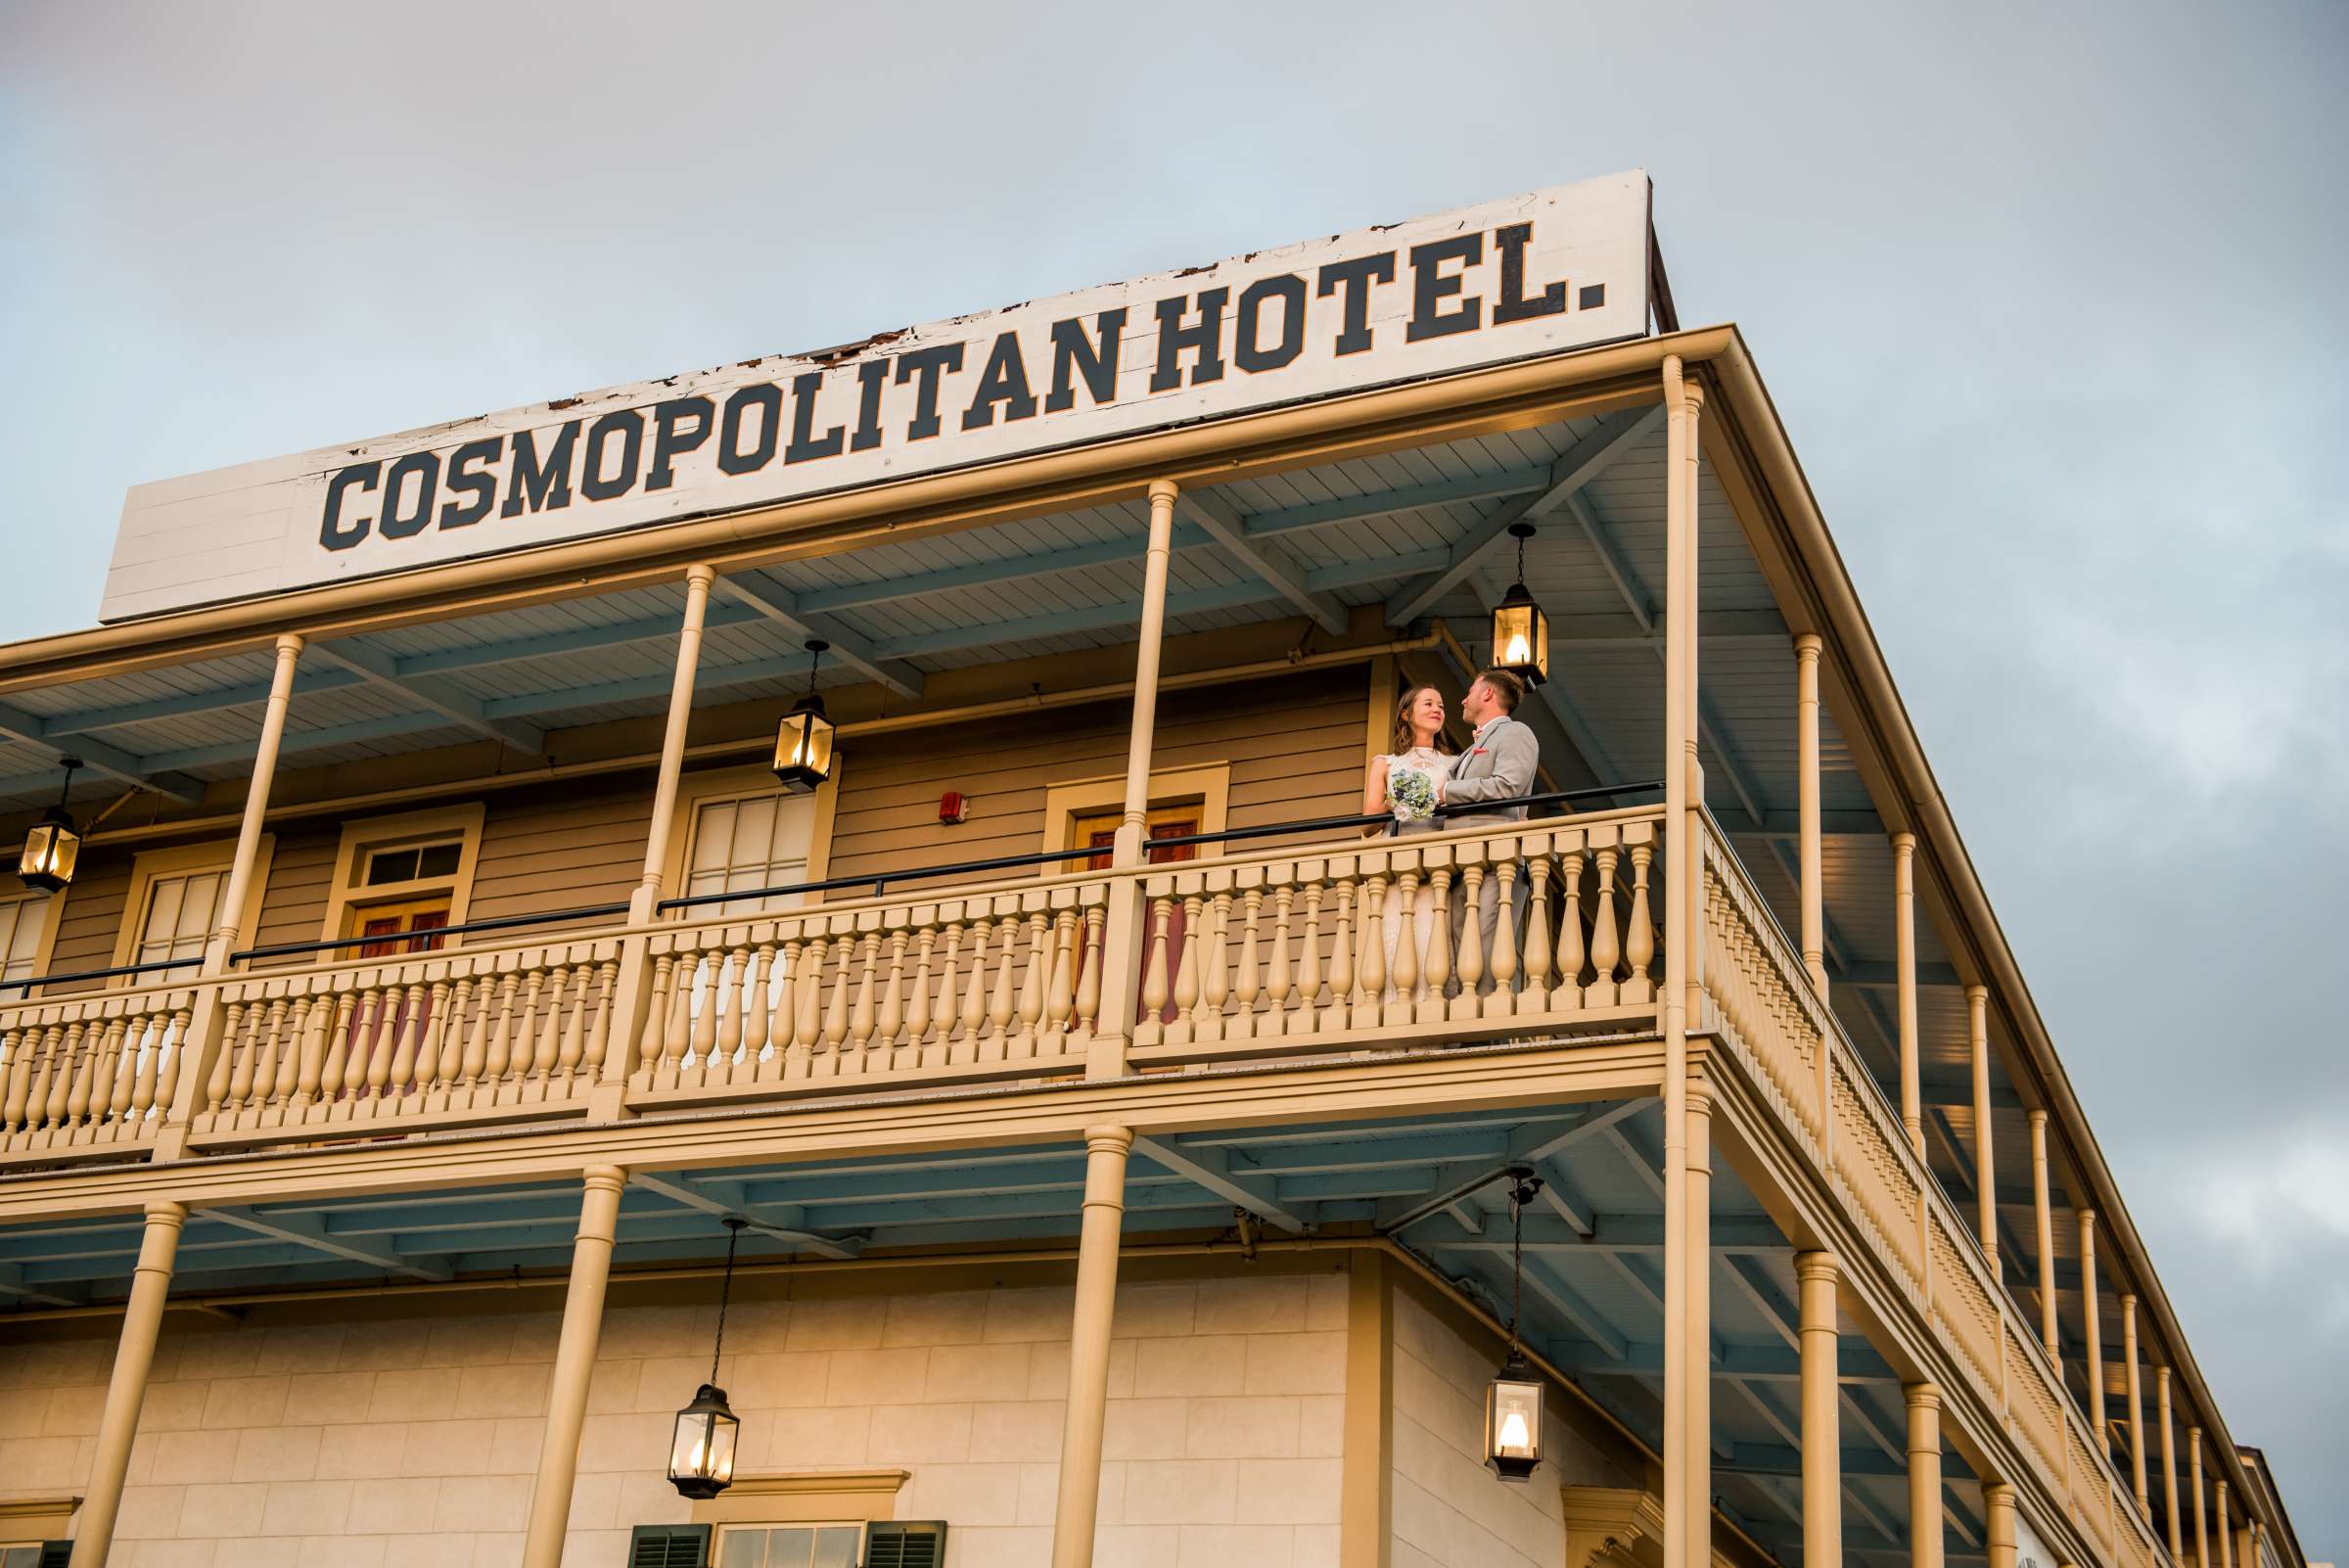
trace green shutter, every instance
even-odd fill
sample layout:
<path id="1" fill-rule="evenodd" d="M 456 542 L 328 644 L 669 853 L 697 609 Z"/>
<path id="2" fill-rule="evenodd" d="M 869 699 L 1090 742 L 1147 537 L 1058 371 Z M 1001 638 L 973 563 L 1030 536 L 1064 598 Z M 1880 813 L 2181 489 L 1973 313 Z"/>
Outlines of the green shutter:
<path id="1" fill-rule="evenodd" d="M 41 1544 L 37 1564 L 37 1568 L 69 1568 L 72 1546 L 71 1541 L 48 1541 Z"/>
<path id="2" fill-rule="evenodd" d="M 945 1521 L 874 1522 L 867 1527 L 867 1549 L 864 1568 L 944 1568 Z"/>
<path id="3" fill-rule="evenodd" d="M 706 1568 L 713 1527 L 707 1524 L 687 1525 L 638 1526 L 632 1532 L 627 1568 Z"/>

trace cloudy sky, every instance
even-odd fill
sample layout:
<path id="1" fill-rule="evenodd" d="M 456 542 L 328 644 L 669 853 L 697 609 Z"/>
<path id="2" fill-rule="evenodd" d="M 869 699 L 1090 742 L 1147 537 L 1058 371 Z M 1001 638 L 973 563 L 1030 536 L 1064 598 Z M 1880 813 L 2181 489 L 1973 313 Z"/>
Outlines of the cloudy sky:
<path id="1" fill-rule="evenodd" d="M 1649 169 L 1682 320 L 1737 320 L 1755 346 L 2009 934 L 2237 1438 L 2267 1447 L 2312 1557 L 2349 1551 L 2349 1067 L 2336 946 L 2349 880 L 2349 542 L 2342 258 L 2349 249 L 2349 11 L 2339 4 L 1839 6 L 1193 4 L 1128 20 L 1103 6 L 427 5 L 0 5 L 0 532 L 10 557 L 0 639 L 87 624 L 127 484 L 893 326 L 1629 167 Z"/>

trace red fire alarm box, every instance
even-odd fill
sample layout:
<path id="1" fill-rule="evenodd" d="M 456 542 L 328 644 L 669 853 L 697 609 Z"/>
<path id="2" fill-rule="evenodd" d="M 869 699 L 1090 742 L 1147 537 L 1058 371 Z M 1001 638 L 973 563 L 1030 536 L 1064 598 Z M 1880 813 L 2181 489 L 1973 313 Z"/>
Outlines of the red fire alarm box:
<path id="1" fill-rule="evenodd" d="M 958 825 L 966 822 L 969 812 L 969 801 L 961 792 L 949 790 L 941 795 L 939 806 L 939 819 L 942 824 Z"/>

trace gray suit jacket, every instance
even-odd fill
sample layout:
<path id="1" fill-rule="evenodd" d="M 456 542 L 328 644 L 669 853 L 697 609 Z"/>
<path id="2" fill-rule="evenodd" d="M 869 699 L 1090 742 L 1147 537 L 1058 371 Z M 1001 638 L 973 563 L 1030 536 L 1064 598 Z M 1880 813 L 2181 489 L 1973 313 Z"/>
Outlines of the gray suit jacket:
<path id="1" fill-rule="evenodd" d="M 1443 798 L 1445 805 L 1457 806 L 1521 797 L 1533 792 L 1539 759 L 1539 746 L 1533 729 L 1505 715 L 1492 726 L 1481 745 L 1473 746 L 1458 759 L 1445 784 Z M 1520 806 L 1490 812 L 1452 814 L 1444 819 L 1447 827 L 1525 820 L 1529 808 Z"/>

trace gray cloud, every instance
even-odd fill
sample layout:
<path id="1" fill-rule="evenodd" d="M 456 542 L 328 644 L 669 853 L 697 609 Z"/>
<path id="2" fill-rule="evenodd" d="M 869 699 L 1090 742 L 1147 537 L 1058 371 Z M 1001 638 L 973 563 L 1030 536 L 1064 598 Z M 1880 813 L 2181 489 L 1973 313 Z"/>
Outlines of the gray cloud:
<path id="1" fill-rule="evenodd" d="M 2349 1386 L 2349 1080 L 2329 982 L 2349 848 L 2342 723 L 2349 661 L 2342 297 L 2349 21 L 2337 4 L 2333 5 L 1562 6 L 1201 5 L 1128 15 L 1090 6 L 806 6 L 0 7 L 0 449 L 15 580 L 56 585 L 0 609 L 0 635 L 55 631 L 87 619 L 125 484 L 733 357 L 818 346 L 887 327 L 1636 164 L 1649 168 L 1683 318 L 1743 324 L 1819 491 L 1983 874 L 2237 1436 L 2267 1446 L 2312 1555 L 2349 1543 L 2349 1442 L 2314 1391 Z"/>

